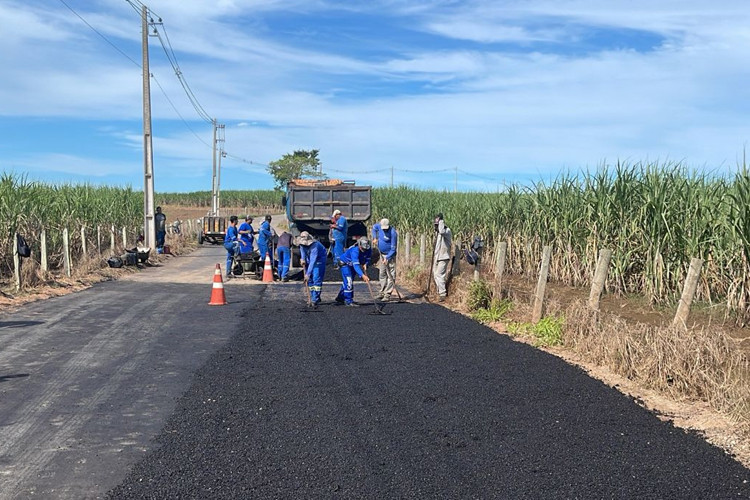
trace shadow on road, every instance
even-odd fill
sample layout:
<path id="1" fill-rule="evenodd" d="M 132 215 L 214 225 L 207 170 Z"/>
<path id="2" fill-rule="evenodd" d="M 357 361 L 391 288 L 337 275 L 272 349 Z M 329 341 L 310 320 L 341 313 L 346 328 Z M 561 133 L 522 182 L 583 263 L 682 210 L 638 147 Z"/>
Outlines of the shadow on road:
<path id="1" fill-rule="evenodd" d="M 0 321 L 0 328 L 22 328 L 41 324 L 45 323 L 42 321 Z"/>

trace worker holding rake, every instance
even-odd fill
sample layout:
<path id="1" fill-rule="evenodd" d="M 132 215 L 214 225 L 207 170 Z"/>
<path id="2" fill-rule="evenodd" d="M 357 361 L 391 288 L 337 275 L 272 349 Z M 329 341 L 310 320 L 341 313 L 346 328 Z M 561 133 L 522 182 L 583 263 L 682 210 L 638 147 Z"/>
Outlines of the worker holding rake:
<path id="1" fill-rule="evenodd" d="M 380 290 L 377 298 L 384 301 L 389 301 L 395 286 L 394 278 L 396 274 L 396 258 L 398 238 L 398 234 L 395 228 L 390 223 L 389 219 L 383 218 L 373 226 L 372 231 L 373 245 L 377 246 L 380 253 L 380 258 L 377 265 L 379 273 Z"/>
<path id="2" fill-rule="evenodd" d="M 339 264 L 343 283 L 338 295 L 335 300 L 340 303 L 344 303 L 347 306 L 355 307 L 358 305 L 354 301 L 353 278 L 355 274 L 368 284 L 370 280 L 363 269 L 370 263 L 372 251 L 370 240 L 363 236 L 359 238 L 356 244 L 350 247 L 339 256 Z"/>
<path id="3" fill-rule="evenodd" d="M 296 239 L 295 243 L 300 247 L 301 259 L 301 264 L 304 271 L 304 278 L 309 290 L 311 305 L 315 307 L 321 302 L 321 297 L 322 285 L 325 273 L 326 261 L 326 249 L 323 244 L 313 238 L 307 231 L 303 231 Z"/>

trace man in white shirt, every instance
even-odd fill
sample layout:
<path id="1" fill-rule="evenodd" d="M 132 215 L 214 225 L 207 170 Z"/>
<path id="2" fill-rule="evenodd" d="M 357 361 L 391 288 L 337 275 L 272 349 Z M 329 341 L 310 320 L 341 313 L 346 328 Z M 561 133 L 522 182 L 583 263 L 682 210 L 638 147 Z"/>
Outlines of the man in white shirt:
<path id="1" fill-rule="evenodd" d="M 451 258 L 452 242 L 452 234 L 450 229 L 445 223 L 442 212 L 435 217 L 434 226 L 437 236 L 434 252 L 433 273 L 439 297 L 438 301 L 443 302 L 447 296 L 446 281 L 448 266 Z"/>

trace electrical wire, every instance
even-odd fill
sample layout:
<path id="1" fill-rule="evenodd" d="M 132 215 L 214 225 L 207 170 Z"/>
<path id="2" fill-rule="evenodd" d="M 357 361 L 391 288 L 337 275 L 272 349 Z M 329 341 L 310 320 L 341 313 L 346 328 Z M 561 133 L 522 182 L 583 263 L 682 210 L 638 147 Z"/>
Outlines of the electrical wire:
<path id="1" fill-rule="evenodd" d="M 139 68 L 141 68 L 141 65 L 118 47 L 105 36 L 95 28 L 79 14 L 69 5 L 63 0 L 58 0 L 66 7 L 94 32 L 121 54 L 129 60 Z"/>
<path id="2" fill-rule="evenodd" d="M 147 7 L 147 11 L 158 18 L 158 24 L 150 16 L 146 20 L 154 29 L 156 35 L 177 77 L 191 104 L 202 119 L 216 126 L 216 120 L 212 119 L 200 103 L 184 77 L 179 67 L 175 53 L 161 18 Z M 88 27 L 118 52 L 142 70 L 142 65 L 133 59 L 93 26 L 64 0 L 58 0 Z M 149 76 L 153 79 L 172 108 L 189 131 L 202 143 L 212 149 L 212 146 L 197 134 L 177 108 L 156 77 L 152 72 Z M 223 150 L 223 144 L 220 151 L 224 156 L 247 164 L 267 167 L 269 165 L 229 154 Z M 139 0 L 125 0 L 137 14 L 139 18 L 143 19 L 143 11 L 144 4 Z M 164 40 L 156 28 L 156 24 L 160 25 L 164 33 Z M 224 142 L 223 135 L 220 142 Z"/>
<path id="3" fill-rule="evenodd" d="M 153 74 L 151 76 L 157 85 L 168 102 L 176 113 L 180 118 L 183 123 L 198 140 L 209 148 L 213 147 L 209 144 L 196 133 L 188 123 L 176 107 L 163 88 L 157 78 Z"/>

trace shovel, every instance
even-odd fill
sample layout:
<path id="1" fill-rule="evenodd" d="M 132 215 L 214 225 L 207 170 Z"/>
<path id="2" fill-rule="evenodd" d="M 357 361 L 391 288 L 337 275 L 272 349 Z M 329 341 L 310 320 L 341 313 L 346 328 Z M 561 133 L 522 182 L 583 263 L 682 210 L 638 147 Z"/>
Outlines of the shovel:
<path id="1" fill-rule="evenodd" d="M 313 304 L 310 296 L 307 279 L 304 279 L 303 282 L 302 291 L 306 298 L 306 303 L 307 301 L 306 307 L 300 312 L 320 312 L 317 306 Z"/>
<path id="2" fill-rule="evenodd" d="M 369 281 L 366 282 L 366 283 L 375 308 L 375 310 L 367 314 L 374 315 L 387 315 L 390 313 L 385 313 L 383 310 L 385 303 L 378 303 L 375 298 Z"/>
<path id="3" fill-rule="evenodd" d="M 397 294 L 399 303 L 403 303 L 405 301 L 404 300 L 399 291 L 396 285 L 394 276 L 391 273 L 389 268 L 387 264 L 385 266 L 386 273 L 393 283 L 393 287 Z"/>

